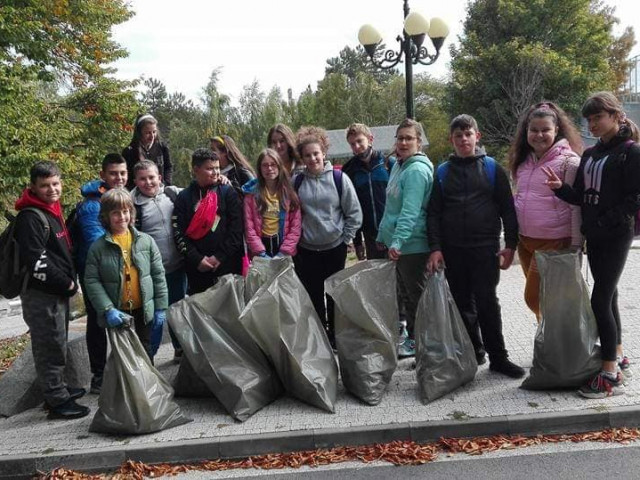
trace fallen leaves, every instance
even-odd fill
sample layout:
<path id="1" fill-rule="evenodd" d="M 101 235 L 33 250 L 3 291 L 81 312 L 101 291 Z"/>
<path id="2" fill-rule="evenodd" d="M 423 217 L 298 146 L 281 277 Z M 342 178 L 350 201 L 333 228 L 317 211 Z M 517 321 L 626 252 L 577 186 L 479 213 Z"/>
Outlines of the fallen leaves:
<path id="1" fill-rule="evenodd" d="M 384 461 L 397 465 L 418 465 L 434 461 L 440 453 L 451 455 L 457 453 L 472 455 L 480 455 L 488 452 L 526 447 L 548 443 L 573 442 L 586 442 L 626 443 L 640 439 L 640 428 L 615 428 L 605 430 L 574 434 L 537 435 L 529 437 L 520 435 L 496 435 L 487 437 L 465 438 L 441 438 L 439 441 L 427 444 L 420 444 L 413 441 L 395 441 L 390 443 L 361 446 L 338 447 L 318 450 L 256 456 L 238 460 L 212 460 L 199 463 L 178 465 L 165 463 L 152 465 L 128 460 L 113 474 L 90 475 L 62 468 L 37 476 L 41 480 L 139 480 L 164 476 L 172 476 L 190 471 L 219 471 L 251 468 L 268 470 L 288 468 L 313 467 L 350 461 L 359 461 L 367 463 L 378 461 Z"/>

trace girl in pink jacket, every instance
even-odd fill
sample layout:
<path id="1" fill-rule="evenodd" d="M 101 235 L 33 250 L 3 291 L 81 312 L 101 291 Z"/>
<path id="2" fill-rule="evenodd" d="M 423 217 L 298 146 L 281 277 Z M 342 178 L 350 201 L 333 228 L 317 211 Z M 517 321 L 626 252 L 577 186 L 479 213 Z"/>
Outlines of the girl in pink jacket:
<path id="1" fill-rule="evenodd" d="M 524 296 L 526 304 L 535 314 L 539 323 L 540 319 L 539 292 L 540 279 L 534 255 L 536 250 L 559 250 L 571 248 L 577 249 L 581 248 L 583 240 L 580 230 L 581 220 L 580 208 L 566 203 L 557 198 L 545 183 L 547 177 L 540 167 L 544 166 L 550 168 L 566 183 L 573 184 L 580 161 L 579 153 L 582 153 L 582 142 L 578 131 L 566 114 L 560 107 L 549 101 L 532 105 L 521 118 L 518 125 L 514 142 L 509 151 L 509 163 L 516 190 L 514 198 L 520 233 L 518 248 L 518 254 L 526 279 Z"/>
<path id="2" fill-rule="evenodd" d="M 245 194 L 244 204 L 245 233 L 247 245 L 252 256 L 270 257 L 281 256 L 294 256 L 296 252 L 296 247 L 301 235 L 301 213 L 299 199 L 292 186 L 289 175 L 276 151 L 268 147 L 259 154 L 257 162 L 257 179 L 251 180 L 242 187 Z"/>

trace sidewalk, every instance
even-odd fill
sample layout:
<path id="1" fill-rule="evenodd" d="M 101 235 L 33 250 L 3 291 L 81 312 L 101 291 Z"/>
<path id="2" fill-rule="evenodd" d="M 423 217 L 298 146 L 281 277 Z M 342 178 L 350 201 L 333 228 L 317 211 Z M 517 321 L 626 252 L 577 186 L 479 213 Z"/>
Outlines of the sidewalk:
<path id="1" fill-rule="evenodd" d="M 243 423 L 234 422 L 214 399 L 176 399 L 185 415 L 195 420 L 191 423 L 151 435 L 119 437 L 88 433 L 92 416 L 73 421 L 47 421 L 44 410 L 37 408 L 7 419 L 0 419 L 0 476 L 27 475 L 61 466 L 76 469 L 113 469 L 128 459 L 152 463 L 197 461 L 205 458 L 236 457 L 266 453 L 313 449 L 338 445 L 368 444 L 403 439 L 430 441 L 442 436 L 449 437 L 521 433 L 526 434 L 588 431 L 617 426 L 640 426 L 640 380 L 634 380 L 627 386 L 626 395 L 600 400 L 583 400 L 573 391 L 535 392 L 519 390 L 520 380 L 512 380 L 489 371 L 488 365 L 481 366 L 473 382 L 434 402 L 423 406 L 418 399 L 412 360 L 402 360 L 385 396 L 378 406 L 366 406 L 341 389 L 333 415 L 284 396 Z M 502 274 L 499 295 L 503 309 L 504 333 L 511 359 L 524 367 L 530 367 L 536 323 L 533 315 L 527 310 L 522 297 L 524 278 L 518 265 Z M 620 285 L 620 309 L 623 320 L 623 338 L 627 352 L 635 366 L 636 378 L 640 375 L 640 319 L 637 314 L 640 308 L 640 250 L 633 249 Z M 171 345 L 164 344 L 156 360 L 160 370 L 170 381 L 178 368 L 171 363 Z M 16 320 L 0 317 L 0 339 L 7 330 L 19 330 Z M 91 407 L 93 415 L 97 408 L 97 395 L 88 395 L 80 401 Z"/>

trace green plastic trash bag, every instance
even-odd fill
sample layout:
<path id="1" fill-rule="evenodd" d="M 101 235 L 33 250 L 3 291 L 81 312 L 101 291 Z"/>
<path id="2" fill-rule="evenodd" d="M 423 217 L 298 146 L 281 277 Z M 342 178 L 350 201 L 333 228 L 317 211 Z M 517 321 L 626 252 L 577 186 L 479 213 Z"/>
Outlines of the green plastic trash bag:
<path id="1" fill-rule="evenodd" d="M 356 397 L 371 405 L 377 405 L 381 400 L 397 366 L 397 355 L 396 348 L 399 330 L 396 290 L 396 280 L 395 263 L 387 260 L 369 260 L 356 264 L 329 277 L 325 282 L 325 290 L 335 301 L 335 331 L 341 377 L 345 388 Z"/>
<path id="2" fill-rule="evenodd" d="M 119 434 L 143 434 L 155 432 L 187 423 L 191 421 L 183 416 L 178 406 L 173 400 L 173 390 L 170 385 L 151 363 L 145 350 L 132 327 L 126 325 L 115 329 L 108 329 L 111 351 L 105 368 L 102 387 L 98 403 L 98 409 L 91 423 L 90 431 L 95 432 Z"/>
<path id="3" fill-rule="evenodd" d="M 420 397 L 423 403 L 430 402 L 473 380 L 478 369 L 473 346 L 451 293 L 443 271 L 440 270 L 428 276 L 425 289 L 418 304 L 415 325 L 416 353 L 416 371 Z"/>
<path id="4" fill-rule="evenodd" d="M 601 365 L 600 350 L 596 343 L 598 336 L 597 324 L 591 307 L 589 291 L 581 273 L 579 253 L 546 251 L 536 251 L 535 256 L 540 276 L 540 301 L 541 321 L 535 334 L 533 363 L 528 376 L 522 383 L 521 388 L 534 390 L 541 389 L 578 388 L 599 371 Z"/>
<path id="5" fill-rule="evenodd" d="M 179 378 L 180 374 L 190 376 L 193 371 L 234 419 L 244 421 L 257 411 L 275 400 L 282 391 L 278 378 L 265 356 L 238 320 L 241 311 L 244 306 L 243 291 L 243 280 L 241 276 L 225 275 L 212 287 L 204 292 L 194 295 L 171 306 L 169 310 L 168 320 L 183 350 L 183 357 L 175 384 L 186 383 Z M 202 390 L 200 381 L 192 383 L 197 394 Z M 181 365 L 187 361 L 192 371 L 187 367 Z"/>
<path id="6" fill-rule="evenodd" d="M 338 368 L 328 339 L 309 296 L 294 270 L 293 263 L 289 257 L 269 259 L 255 258 L 247 276 L 247 288 L 256 291 L 240 316 L 240 321 L 267 356 L 274 367 L 286 392 L 297 399 L 333 413 L 337 392 Z"/>

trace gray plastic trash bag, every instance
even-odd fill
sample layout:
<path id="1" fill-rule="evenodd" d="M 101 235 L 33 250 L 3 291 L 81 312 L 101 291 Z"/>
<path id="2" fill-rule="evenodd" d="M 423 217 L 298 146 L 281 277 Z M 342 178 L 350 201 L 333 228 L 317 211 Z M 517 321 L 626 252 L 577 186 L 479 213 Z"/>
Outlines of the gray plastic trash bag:
<path id="1" fill-rule="evenodd" d="M 244 305 L 243 294 L 243 278 L 239 276 L 227 275 L 220 278 L 216 285 L 204 292 L 192 296 L 171 306 L 168 313 L 169 322 L 183 349 L 183 363 L 186 360 L 199 379 L 203 382 L 233 418 L 242 421 L 277 398 L 282 390 L 277 376 L 270 366 L 267 359 L 238 320 L 241 309 Z M 181 372 L 189 374 L 189 369 L 181 366 Z M 184 383 L 177 377 L 176 382 Z"/>
<path id="2" fill-rule="evenodd" d="M 578 388 L 599 371 L 601 365 L 600 350 L 596 343 L 598 336 L 597 324 L 591 307 L 589 291 L 581 274 L 579 254 L 570 252 L 536 251 L 535 256 L 541 280 L 540 287 L 541 321 L 535 334 L 533 364 L 528 376 L 521 385 L 523 389 Z"/>
<path id="3" fill-rule="evenodd" d="M 173 389 L 158 371 L 152 366 L 145 350 L 133 329 L 128 326 L 115 329 L 108 329 L 111 347 L 111 351 L 105 368 L 102 387 L 98 403 L 99 407 L 91 423 L 90 431 L 95 432 L 121 434 L 143 434 L 155 432 L 183 424 L 191 421 L 182 415 L 179 407 L 173 400 Z"/>
<path id="4" fill-rule="evenodd" d="M 345 388 L 358 398 L 371 405 L 376 405 L 380 402 L 397 366 L 398 314 L 396 294 L 396 280 L 395 263 L 387 260 L 369 260 L 356 264 L 329 277 L 325 282 L 325 290 L 335 301 L 335 331 L 341 376 Z"/>
<path id="5" fill-rule="evenodd" d="M 474 349 L 450 290 L 443 271 L 439 271 L 428 276 L 425 289 L 418 304 L 415 326 L 416 350 L 416 371 L 420 397 L 423 403 L 430 402 L 473 380 L 478 369 Z"/>
<path id="6" fill-rule="evenodd" d="M 255 257 L 247 278 L 247 286 L 261 284 L 241 314 L 240 320 L 255 341 L 266 354 L 273 365 L 286 391 L 295 398 L 333 413 L 337 392 L 338 369 L 330 344 L 307 292 L 295 273 L 292 260 L 288 258 L 264 259 Z"/>

